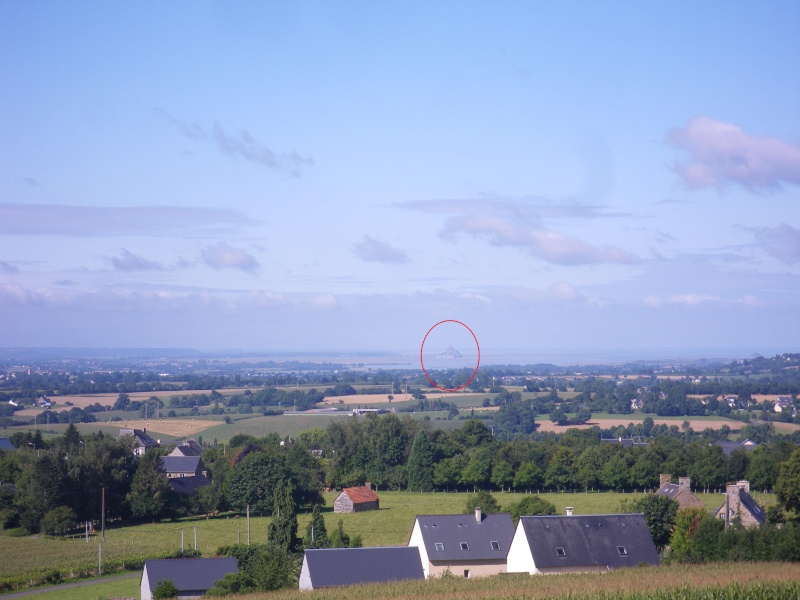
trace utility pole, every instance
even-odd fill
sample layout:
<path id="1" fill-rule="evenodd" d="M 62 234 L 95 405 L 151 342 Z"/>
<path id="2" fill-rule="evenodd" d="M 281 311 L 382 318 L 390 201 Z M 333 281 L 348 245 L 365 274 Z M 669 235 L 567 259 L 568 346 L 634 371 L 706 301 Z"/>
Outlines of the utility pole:
<path id="1" fill-rule="evenodd" d="M 250 544 L 250 517 L 249 504 L 247 504 L 247 541 L 248 547 Z"/>
<path id="2" fill-rule="evenodd" d="M 98 575 L 102 575 L 102 544 L 98 544 Z"/>
<path id="3" fill-rule="evenodd" d="M 185 554 L 184 553 L 184 530 L 181 530 L 181 555 Z"/>
<path id="4" fill-rule="evenodd" d="M 101 525 L 101 534 L 102 540 L 104 543 L 105 537 L 104 539 L 105 523 L 105 487 L 103 487 L 102 490 Z"/>
<path id="5" fill-rule="evenodd" d="M 197 539 L 196 526 L 193 527 L 194 531 L 194 547 L 195 553 L 197 550 Z"/>

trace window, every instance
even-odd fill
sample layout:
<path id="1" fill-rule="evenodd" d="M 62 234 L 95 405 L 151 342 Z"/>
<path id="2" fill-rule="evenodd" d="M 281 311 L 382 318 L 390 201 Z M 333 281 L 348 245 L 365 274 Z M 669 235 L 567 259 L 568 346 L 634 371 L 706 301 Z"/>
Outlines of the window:
<path id="1" fill-rule="evenodd" d="M 436 551 L 441 552 L 445 551 L 444 550 L 444 544 L 442 543 L 437 543 L 439 542 L 435 543 L 435 547 Z"/>
<path id="2" fill-rule="evenodd" d="M 556 549 L 556 553 L 558 557 L 564 557 L 566 556 L 566 552 L 564 548 L 562 547 L 557 547 Z"/>
<path id="3" fill-rule="evenodd" d="M 469 549 L 468 543 L 464 542 L 461 542 L 460 545 L 462 551 L 468 551 Z"/>
<path id="4" fill-rule="evenodd" d="M 465 569 L 463 573 L 464 578 L 469 578 L 470 575 L 470 571 L 467 569 Z"/>
<path id="5" fill-rule="evenodd" d="M 622 546 L 618 546 L 617 549 L 620 556 L 627 556 L 628 554 L 626 547 Z"/>
<path id="6" fill-rule="evenodd" d="M 491 541 L 491 547 L 493 551 L 498 551 L 500 550 L 500 546 L 498 541 Z"/>

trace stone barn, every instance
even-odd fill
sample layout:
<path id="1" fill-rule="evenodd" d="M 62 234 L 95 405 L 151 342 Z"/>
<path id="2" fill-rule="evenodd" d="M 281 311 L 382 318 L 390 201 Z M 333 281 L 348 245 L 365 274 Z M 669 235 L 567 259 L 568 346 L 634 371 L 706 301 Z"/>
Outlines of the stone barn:
<path id="1" fill-rule="evenodd" d="M 379 509 L 379 497 L 369 484 L 362 486 L 344 488 L 334 502 L 334 513 L 351 513 Z"/>

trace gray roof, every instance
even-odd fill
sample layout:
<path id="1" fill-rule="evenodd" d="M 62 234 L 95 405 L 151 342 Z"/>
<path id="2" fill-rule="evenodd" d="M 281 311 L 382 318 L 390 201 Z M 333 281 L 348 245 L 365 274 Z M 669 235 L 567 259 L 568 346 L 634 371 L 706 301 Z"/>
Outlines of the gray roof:
<path id="1" fill-rule="evenodd" d="M 735 450 L 742 449 L 749 451 L 754 449 L 760 445 L 758 444 L 746 444 L 742 442 L 722 441 L 716 441 L 711 444 L 722 448 L 723 452 L 726 456 L 730 456 Z"/>
<path id="2" fill-rule="evenodd" d="M 119 432 L 119 436 L 129 435 L 133 435 L 137 446 L 148 448 L 153 447 L 158 447 L 159 443 L 147 434 L 145 430 L 125 428 L 121 428 Z"/>
<path id="3" fill-rule="evenodd" d="M 199 456 L 165 456 L 161 458 L 161 465 L 165 473 L 198 473 L 203 470 L 201 460 Z"/>
<path id="4" fill-rule="evenodd" d="M 173 559 L 149 560 L 145 562 L 142 577 L 146 570 L 151 591 L 155 589 L 161 580 L 171 580 L 179 592 L 199 591 L 203 593 L 212 587 L 216 581 L 223 579 L 226 573 L 238 573 L 238 565 L 235 558 L 209 558 L 205 559 Z"/>
<path id="5" fill-rule="evenodd" d="M 765 513 L 752 496 L 744 489 L 740 488 L 739 491 L 739 495 L 740 503 L 745 506 L 757 521 L 762 524 L 766 521 Z"/>
<path id="6" fill-rule="evenodd" d="M 641 513 L 631 514 L 564 516 L 521 516 L 519 522 L 527 539 L 537 569 L 565 567 L 588 567 L 617 568 L 635 566 L 641 563 L 656 565 L 661 563 L 645 520 Z"/>
<path id="7" fill-rule="evenodd" d="M 479 524 L 473 514 L 439 515 L 417 516 L 417 517 L 429 561 L 464 561 L 506 559 L 514 533 L 514 527 L 509 513 L 483 514 Z M 436 543 L 442 544 L 443 549 L 437 550 Z M 497 542 L 498 550 L 493 549 L 493 542 Z M 462 543 L 466 543 L 466 549 L 462 549 Z"/>
<path id="8" fill-rule="evenodd" d="M 0 439 L 0 450 L 16 450 L 16 448 L 13 444 L 8 438 L 3 437 L 1 438 Z"/>
<path id="9" fill-rule="evenodd" d="M 751 495 L 744 488 L 739 488 L 738 491 L 740 505 L 745 507 L 756 520 L 760 524 L 765 524 L 766 516 L 764 511 Z M 723 515 L 725 514 L 726 503 L 724 503 L 719 507 L 711 512 L 714 516 Z"/>
<path id="10" fill-rule="evenodd" d="M 203 450 L 201 446 L 194 440 L 188 440 L 179 444 L 178 444 L 170 454 L 172 456 L 200 456 Z"/>
<path id="11" fill-rule="evenodd" d="M 415 547 L 396 547 L 346 548 L 328 549 L 315 549 L 305 550 L 303 569 L 307 571 L 314 589 L 320 588 L 415 579 L 425 579 L 419 549 Z"/>
<path id="12" fill-rule="evenodd" d="M 176 477 L 168 479 L 171 488 L 177 493 L 187 495 L 191 495 L 196 493 L 200 489 L 211 484 L 211 480 L 207 476 L 199 475 L 200 476 L 180 477 Z"/>

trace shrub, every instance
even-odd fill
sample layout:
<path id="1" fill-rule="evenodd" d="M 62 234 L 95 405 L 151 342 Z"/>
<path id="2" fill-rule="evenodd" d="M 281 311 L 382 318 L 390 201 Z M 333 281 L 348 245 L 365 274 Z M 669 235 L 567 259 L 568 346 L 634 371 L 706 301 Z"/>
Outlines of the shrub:
<path id="1" fill-rule="evenodd" d="M 161 580 L 153 592 L 153 600 L 162 600 L 177 597 L 179 591 L 171 580 Z"/>

